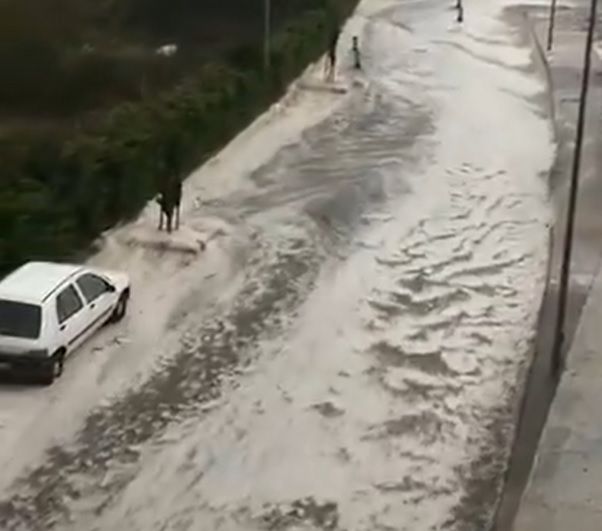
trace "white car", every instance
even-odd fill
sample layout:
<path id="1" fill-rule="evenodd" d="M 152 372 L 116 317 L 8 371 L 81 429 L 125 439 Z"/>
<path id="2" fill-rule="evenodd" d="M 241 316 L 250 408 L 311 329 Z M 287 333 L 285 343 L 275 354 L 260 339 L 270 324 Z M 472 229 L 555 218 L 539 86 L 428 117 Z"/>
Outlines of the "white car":
<path id="1" fill-rule="evenodd" d="M 130 294 L 130 282 L 128 276 L 122 273 L 97 270 L 82 266 L 42 262 L 30 262 L 11 273 L 0 282 L 0 367 L 18 371 L 33 372 L 48 385 L 61 375 L 65 358 L 108 321 L 120 321 L 125 315 Z"/>

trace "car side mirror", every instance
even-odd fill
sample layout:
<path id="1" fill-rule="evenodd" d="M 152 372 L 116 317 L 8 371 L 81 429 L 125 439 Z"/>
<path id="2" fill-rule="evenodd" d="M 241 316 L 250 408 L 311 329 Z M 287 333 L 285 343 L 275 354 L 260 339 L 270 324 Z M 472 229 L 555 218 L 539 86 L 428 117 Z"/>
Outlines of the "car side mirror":
<path id="1" fill-rule="evenodd" d="M 110 284 L 108 284 L 107 287 L 108 292 L 112 293 L 116 292 L 116 287 L 114 285 Z"/>

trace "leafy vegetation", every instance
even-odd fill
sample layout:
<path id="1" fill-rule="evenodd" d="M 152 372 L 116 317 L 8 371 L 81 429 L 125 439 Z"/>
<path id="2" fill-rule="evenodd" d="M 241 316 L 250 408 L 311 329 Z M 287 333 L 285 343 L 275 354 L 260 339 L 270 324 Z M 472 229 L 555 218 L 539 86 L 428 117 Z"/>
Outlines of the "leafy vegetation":
<path id="1" fill-rule="evenodd" d="M 327 25 L 334 13 L 328 0 L 272 0 L 275 6 L 275 24 L 270 73 L 262 70 L 261 41 L 262 0 L 133 0 L 125 1 L 109 0 L 89 5 L 83 0 L 0 0 L 0 67 L 9 81 L 0 88 L 0 161 L 0 274 L 29 259 L 67 259 L 86 249 L 99 232 L 136 214 L 158 189 L 159 181 L 166 173 L 164 146 L 178 145 L 179 166 L 188 170 L 210 155 L 282 93 L 288 82 L 324 50 Z M 172 58 L 157 56 L 155 46 L 177 41 L 178 53 Z M 335 11 L 340 20 L 349 13 L 358 0 L 338 0 Z"/>

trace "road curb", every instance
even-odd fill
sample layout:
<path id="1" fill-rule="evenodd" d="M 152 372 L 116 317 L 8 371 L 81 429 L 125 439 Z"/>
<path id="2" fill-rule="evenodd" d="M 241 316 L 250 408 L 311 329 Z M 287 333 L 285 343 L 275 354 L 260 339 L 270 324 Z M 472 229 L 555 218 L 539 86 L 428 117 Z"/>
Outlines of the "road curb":
<path id="1" fill-rule="evenodd" d="M 512 438 L 510 454 L 504 476 L 500 495 L 487 531 L 505 531 L 505 527 L 500 523 L 500 517 L 508 484 L 513 463 L 513 458 L 521 437 L 521 427 L 527 416 L 528 408 L 529 390 L 537 376 L 536 371 L 538 371 L 537 362 L 539 356 L 545 355 L 546 346 L 542 335 L 546 306 L 552 294 L 550 288 L 552 277 L 553 254 L 557 235 L 554 221 L 548 226 L 547 243 L 547 261 L 544 276 L 542 294 L 535 322 L 535 334 L 526 352 L 528 356 L 527 361 L 517 379 L 521 390 L 514 410 L 514 425 L 515 431 Z M 532 43 L 531 44 L 535 61 L 539 62 L 545 73 L 546 92 L 548 111 L 552 126 L 553 139 L 556 145 L 554 160 L 547 174 L 549 179 L 557 164 L 559 151 L 560 129 L 557 120 L 556 106 L 554 96 L 554 86 L 550 63 L 537 33 L 534 21 L 528 12 L 528 8 L 523 6 L 519 8 Z"/>
<path id="2" fill-rule="evenodd" d="M 549 113 L 553 124 L 554 138 L 558 140 L 558 126 L 556 116 L 556 107 L 554 97 L 554 84 L 548 57 L 540 40 L 536 30 L 535 25 L 528 11 L 528 8 L 523 8 L 522 13 L 537 55 L 542 65 L 545 72 Z"/>

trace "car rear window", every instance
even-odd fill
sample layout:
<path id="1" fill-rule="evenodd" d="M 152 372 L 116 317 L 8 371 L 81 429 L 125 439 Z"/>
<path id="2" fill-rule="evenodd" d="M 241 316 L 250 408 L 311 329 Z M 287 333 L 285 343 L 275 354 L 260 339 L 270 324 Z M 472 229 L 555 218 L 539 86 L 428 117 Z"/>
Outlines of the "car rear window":
<path id="1" fill-rule="evenodd" d="M 41 306 L 0 299 L 0 335 L 11 337 L 30 339 L 36 339 L 39 337 L 41 325 Z"/>

